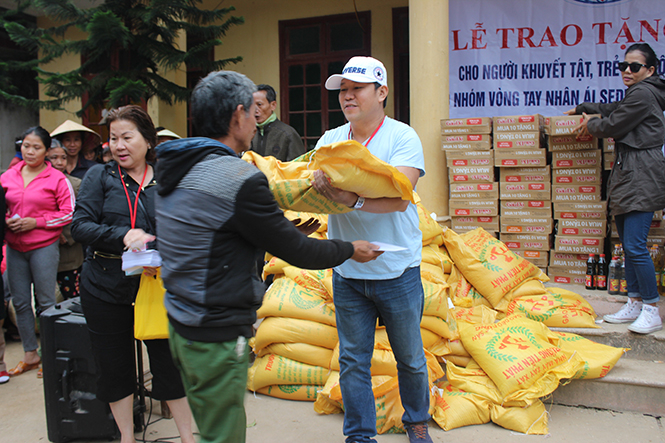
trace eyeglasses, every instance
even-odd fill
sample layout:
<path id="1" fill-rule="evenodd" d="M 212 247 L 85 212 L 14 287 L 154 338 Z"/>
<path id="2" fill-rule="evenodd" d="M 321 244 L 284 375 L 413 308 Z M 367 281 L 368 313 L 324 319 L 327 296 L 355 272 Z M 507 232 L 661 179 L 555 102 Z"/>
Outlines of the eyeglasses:
<path id="1" fill-rule="evenodd" d="M 643 67 L 647 67 L 647 65 L 636 62 L 629 63 L 624 61 L 625 62 L 619 62 L 618 65 L 620 72 L 624 72 L 629 66 L 632 73 L 636 73 L 639 72 L 642 68 Z"/>

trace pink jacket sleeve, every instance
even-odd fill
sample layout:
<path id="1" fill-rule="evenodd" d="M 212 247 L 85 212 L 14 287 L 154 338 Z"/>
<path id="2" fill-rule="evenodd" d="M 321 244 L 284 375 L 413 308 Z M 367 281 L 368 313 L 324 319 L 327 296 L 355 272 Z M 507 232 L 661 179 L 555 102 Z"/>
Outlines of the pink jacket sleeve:
<path id="1" fill-rule="evenodd" d="M 73 188 L 64 175 L 58 179 L 55 191 L 56 204 L 57 210 L 44 212 L 42 216 L 36 218 L 37 228 L 47 228 L 45 229 L 61 228 L 70 223 L 71 223 L 75 204 L 75 198 Z"/>

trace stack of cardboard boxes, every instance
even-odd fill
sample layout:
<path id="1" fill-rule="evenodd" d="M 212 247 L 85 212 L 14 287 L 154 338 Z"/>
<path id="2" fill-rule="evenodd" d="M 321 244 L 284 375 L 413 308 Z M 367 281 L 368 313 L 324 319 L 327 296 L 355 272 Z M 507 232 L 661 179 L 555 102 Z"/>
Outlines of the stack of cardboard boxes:
<path id="1" fill-rule="evenodd" d="M 479 118 L 445 119 L 441 120 L 442 148 L 446 153 L 450 191 L 449 207 L 451 218 L 451 228 L 458 233 L 466 232 L 481 227 L 490 232 L 498 232 L 499 228 L 498 216 L 499 212 L 498 201 L 498 190 L 494 172 L 494 153 L 492 149 L 492 121 L 489 117 Z"/>
<path id="2" fill-rule="evenodd" d="M 545 131 L 547 135 L 548 148 L 551 153 L 552 181 L 552 199 L 554 207 L 554 217 L 557 227 L 553 249 L 550 254 L 548 274 L 555 282 L 583 284 L 586 270 L 586 261 L 591 253 L 597 256 L 604 252 L 604 243 L 607 227 L 605 202 L 601 201 L 602 175 L 602 152 L 599 148 L 597 138 L 590 136 L 579 138 L 571 132 L 580 122 L 581 116 L 558 116 L 546 118 Z"/>
<path id="3" fill-rule="evenodd" d="M 500 204 L 500 239 L 514 252 L 542 268 L 546 268 L 550 243 L 549 239 L 552 229 L 550 168 L 547 164 L 547 156 L 542 137 L 543 118 L 540 114 L 499 117 L 494 118 L 493 144 L 495 152 L 495 165 L 499 168 L 500 188 L 499 192 Z"/>

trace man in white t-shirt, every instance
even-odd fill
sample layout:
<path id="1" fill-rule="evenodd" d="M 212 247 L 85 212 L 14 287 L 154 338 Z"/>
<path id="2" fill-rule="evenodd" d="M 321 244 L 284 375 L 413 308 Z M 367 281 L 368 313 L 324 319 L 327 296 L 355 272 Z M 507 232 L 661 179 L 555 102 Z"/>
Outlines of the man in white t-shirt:
<path id="1" fill-rule="evenodd" d="M 361 195 L 332 187 L 326 175 L 320 170 L 315 172 L 314 188 L 327 198 L 356 209 L 349 213 L 329 216 L 328 238 L 348 240 L 365 239 L 401 246 L 403 250 L 386 252 L 373 261 L 365 264 L 347 262 L 334 269 L 333 283 L 336 318 L 340 344 L 340 366 L 341 388 L 345 410 L 344 427 L 347 442 L 375 442 L 376 428 L 376 410 L 371 385 L 370 367 L 377 319 L 385 325 L 397 363 L 400 396 L 405 411 L 402 417 L 410 442 L 431 442 L 427 426 L 429 415 L 429 390 L 427 369 L 420 331 L 424 300 L 420 274 L 422 239 L 416 206 L 411 202 L 397 198 L 365 198 Z M 385 66 L 372 57 L 352 57 L 341 74 L 332 75 L 326 82 L 327 90 L 339 90 L 339 102 L 349 124 L 325 132 L 316 147 L 347 140 L 354 140 L 365 145 L 372 154 L 395 167 L 409 178 L 414 188 L 419 178 L 425 174 L 422 144 L 416 132 L 407 125 L 387 117 L 384 110 L 388 92 Z"/>

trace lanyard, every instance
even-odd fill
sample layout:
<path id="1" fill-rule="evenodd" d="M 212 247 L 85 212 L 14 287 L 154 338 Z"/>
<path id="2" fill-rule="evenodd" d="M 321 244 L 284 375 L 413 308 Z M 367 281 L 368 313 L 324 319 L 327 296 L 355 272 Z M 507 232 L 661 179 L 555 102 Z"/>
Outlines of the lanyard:
<path id="1" fill-rule="evenodd" d="M 363 143 L 364 146 L 367 147 L 373 138 L 379 130 L 383 124 L 385 120 L 385 115 L 380 124 L 366 142 L 367 143 Z M 350 141 L 351 139 L 352 141 L 352 131 L 350 128 L 349 133 L 348 137 Z"/>
<path id="2" fill-rule="evenodd" d="M 142 180 L 137 193 L 136 192 L 136 197 L 133 210 L 132 209 L 131 200 L 128 192 L 126 183 L 124 181 L 120 167 L 118 164 L 118 169 L 125 193 L 127 198 L 130 215 L 131 224 L 131 228 L 134 229 L 136 220 L 138 203 L 140 194 L 147 174 L 148 165 L 146 163 L 146 166 Z"/>

